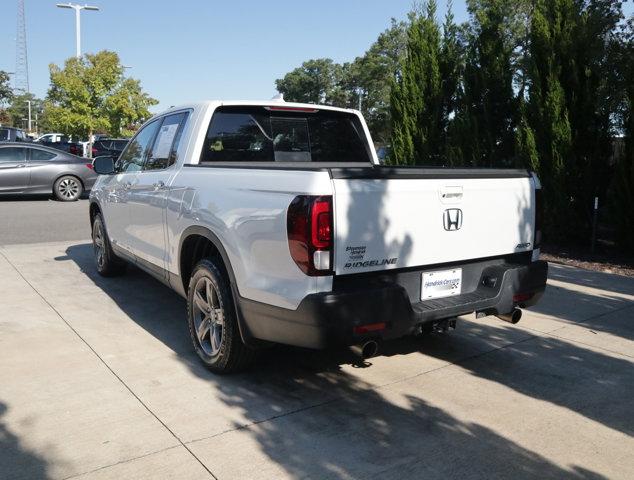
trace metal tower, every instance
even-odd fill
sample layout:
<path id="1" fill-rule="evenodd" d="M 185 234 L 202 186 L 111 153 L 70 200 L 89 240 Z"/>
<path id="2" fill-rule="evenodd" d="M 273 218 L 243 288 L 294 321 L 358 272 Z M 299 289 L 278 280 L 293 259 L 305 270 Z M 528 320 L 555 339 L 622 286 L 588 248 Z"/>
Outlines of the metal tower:
<path id="1" fill-rule="evenodd" d="M 24 0 L 18 0 L 17 19 L 16 50 L 16 65 L 14 81 L 14 90 L 18 93 L 30 93 L 29 83 L 28 64 L 27 50 L 26 27 L 24 5 Z"/>

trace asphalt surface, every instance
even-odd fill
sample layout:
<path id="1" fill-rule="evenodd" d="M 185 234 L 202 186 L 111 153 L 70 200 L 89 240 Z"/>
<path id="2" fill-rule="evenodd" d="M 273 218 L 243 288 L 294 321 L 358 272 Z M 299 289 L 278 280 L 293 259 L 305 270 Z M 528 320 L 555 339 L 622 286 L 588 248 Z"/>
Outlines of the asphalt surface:
<path id="1" fill-rule="evenodd" d="M 96 274 L 86 227 L 86 202 L 69 204 L 19 202 L 22 215 L 31 212 L 33 219 L 12 213 L 13 232 L 0 247 L 0 479 L 323 479 L 589 479 L 634 479 L 634 279 L 562 266 L 551 266 L 548 292 L 514 327 L 495 318 L 462 317 L 455 332 L 383 344 L 379 357 L 363 362 L 345 350 L 317 352 L 281 347 L 264 352 L 250 371 L 236 376 L 216 376 L 203 368 L 192 350 L 185 320 L 185 303 L 180 297 L 137 269 L 130 268 L 124 277 L 105 279 Z M 0 216 L 15 208 L 4 202 Z M 62 235 L 83 237 L 51 242 Z"/>
<path id="2" fill-rule="evenodd" d="M 88 213 L 88 200 L 84 199 L 74 202 L 62 202 L 43 197 L 30 197 L 26 199 L 15 197 L 8 198 L 0 196 L 0 245 L 6 245 L 36 243 L 59 241 L 90 239 L 90 229 Z"/>

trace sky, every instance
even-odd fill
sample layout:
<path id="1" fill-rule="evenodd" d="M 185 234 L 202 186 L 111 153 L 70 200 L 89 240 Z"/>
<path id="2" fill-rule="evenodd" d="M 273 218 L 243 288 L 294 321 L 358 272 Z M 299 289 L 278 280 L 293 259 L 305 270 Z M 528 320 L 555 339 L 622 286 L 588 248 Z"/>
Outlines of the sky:
<path id="1" fill-rule="evenodd" d="M 413 4 L 413 0 L 234 0 L 230 1 L 210 0 L 95 0 L 90 5 L 100 6 L 100 12 L 82 11 L 82 53 L 93 53 L 105 49 L 116 51 L 120 56 L 123 65 L 130 66 L 125 75 L 140 79 L 144 90 L 161 102 L 152 110 L 156 112 L 173 105 L 207 99 L 268 99 L 276 94 L 275 81 L 307 59 L 328 57 L 338 62 L 350 61 L 363 54 L 382 31 L 389 27 L 391 18 L 404 19 Z M 75 23 L 73 10 L 56 8 L 54 0 L 25 0 L 30 89 L 37 97 L 45 97 L 49 82 L 48 66 L 51 62 L 60 65 L 75 53 Z M 2 0 L 3 5 L 0 20 L 0 70 L 15 71 L 16 0 Z M 453 0 L 453 9 L 458 23 L 467 19 L 465 0 Z M 447 1 L 439 0 L 439 15 L 444 16 Z M 634 9 L 630 1 L 627 10 L 631 13 Z"/>

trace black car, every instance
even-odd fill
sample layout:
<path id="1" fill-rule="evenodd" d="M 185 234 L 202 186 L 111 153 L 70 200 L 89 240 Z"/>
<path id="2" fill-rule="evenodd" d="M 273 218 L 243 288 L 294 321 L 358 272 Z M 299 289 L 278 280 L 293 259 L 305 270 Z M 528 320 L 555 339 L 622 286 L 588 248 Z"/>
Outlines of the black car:
<path id="1" fill-rule="evenodd" d="M 40 141 L 39 144 L 45 146 L 68 153 L 78 156 L 83 156 L 84 152 L 83 144 L 76 142 L 63 141 L 59 142 L 48 142 Z"/>
<path id="2" fill-rule="evenodd" d="M 127 145 L 129 141 L 128 139 L 107 138 L 103 138 L 98 140 L 93 143 L 93 158 L 100 156 L 112 156 L 117 158 Z"/>
<path id="3" fill-rule="evenodd" d="M 0 126 L 0 142 L 16 142 L 25 141 L 23 142 L 31 141 L 30 139 L 23 130 L 13 127 L 4 126 Z"/>

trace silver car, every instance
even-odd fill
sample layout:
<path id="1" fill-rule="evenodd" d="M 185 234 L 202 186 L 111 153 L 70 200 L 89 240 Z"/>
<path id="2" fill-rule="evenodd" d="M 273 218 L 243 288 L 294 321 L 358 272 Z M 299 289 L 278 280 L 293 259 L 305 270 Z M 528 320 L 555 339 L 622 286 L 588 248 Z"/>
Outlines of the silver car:
<path id="1" fill-rule="evenodd" d="M 84 191 L 90 190 L 97 178 L 90 159 L 78 157 L 65 152 L 48 147 L 35 144 L 27 144 L 20 142 L 1 142 L 0 147 L 0 194 L 52 194 L 61 201 L 73 201 L 79 199 Z"/>

